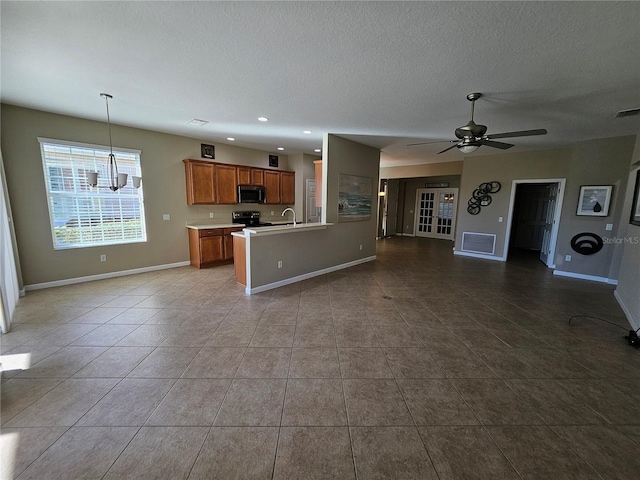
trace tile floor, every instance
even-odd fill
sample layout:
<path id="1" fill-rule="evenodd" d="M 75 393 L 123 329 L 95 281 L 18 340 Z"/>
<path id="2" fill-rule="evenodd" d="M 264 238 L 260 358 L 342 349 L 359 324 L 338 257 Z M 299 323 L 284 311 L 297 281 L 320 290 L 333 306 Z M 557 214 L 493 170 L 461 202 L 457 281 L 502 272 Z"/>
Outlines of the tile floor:
<path id="1" fill-rule="evenodd" d="M 2 337 L 2 355 L 31 354 L 31 368 L 2 372 L 2 478 L 37 479 L 123 478 L 210 479 L 561 479 L 640 478 L 640 352 L 626 345 L 621 328 L 586 318 L 568 319 L 577 314 L 600 317 L 629 328 L 609 286 L 555 276 L 536 260 L 522 258 L 505 264 L 452 256 L 450 242 L 396 237 L 378 242 L 378 261 L 249 297 L 234 282 L 232 267 L 198 270 L 188 267 L 32 292 L 20 301 L 12 332 Z"/>

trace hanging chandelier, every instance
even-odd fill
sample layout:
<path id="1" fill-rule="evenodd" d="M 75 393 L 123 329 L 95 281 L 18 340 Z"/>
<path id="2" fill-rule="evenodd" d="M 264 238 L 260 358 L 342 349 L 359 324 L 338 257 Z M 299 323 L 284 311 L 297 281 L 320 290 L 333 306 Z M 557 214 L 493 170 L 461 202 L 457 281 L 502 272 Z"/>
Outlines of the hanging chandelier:
<path id="1" fill-rule="evenodd" d="M 119 173 L 118 170 L 116 158 L 113 152 L 109 108 L 108 100 L 113 98 L 112 95 L 105 93 L 100 93 L 100 96 L 105 99 L 109 136 L 109 142 L 110 152 L 108 156 L 107 169 L 109 177 L 109 188 L 114 192 L 126 186 L 128 177 L 128 174 L 124 173 Z M 87 172 L 87 178 L 88 182 L 91 187 L 96 187 L 98 183 L 98 172 Z M 134 188 L 140 188 L 141 177 L 137 176 L 132 176 L 132 180 Z"/>

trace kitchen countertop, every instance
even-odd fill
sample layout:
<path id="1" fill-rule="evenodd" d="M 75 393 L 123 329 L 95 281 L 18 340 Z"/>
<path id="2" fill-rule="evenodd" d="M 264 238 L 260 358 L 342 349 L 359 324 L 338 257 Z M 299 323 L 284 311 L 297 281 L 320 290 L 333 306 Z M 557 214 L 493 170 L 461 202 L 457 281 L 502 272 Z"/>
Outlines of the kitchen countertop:
<path id="1" fill-rule="evenodd" d="M 186 227 L 191 229 L 200 230 L 209 229 L 230 228 L 239 227 L 244 228 L 245 226 L 244 224 L 230 223 L 223 224 L 187 224 Z"/>
<path id="2" fill-rule="evenodd" d="M 333 225 L 333 223 L 299 223 L 294 226 L 293 224 L 289 224 L 258 227 L 250 227 L 244 228 L 242 232 L 233 232 L 232 235 L 245 237 L 249 235 L 256 236 L 260 236 L 291 233 L 306 231 L 325 229 L 329 226 Z"/>

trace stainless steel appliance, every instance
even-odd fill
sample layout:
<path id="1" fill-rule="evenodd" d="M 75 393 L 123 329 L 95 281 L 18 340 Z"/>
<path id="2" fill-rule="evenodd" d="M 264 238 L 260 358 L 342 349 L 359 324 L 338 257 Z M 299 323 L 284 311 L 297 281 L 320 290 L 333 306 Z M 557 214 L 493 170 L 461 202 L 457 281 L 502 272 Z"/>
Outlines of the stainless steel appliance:
<path id="1" fill-rule="evenodd" d="M 232 223 L 243 224 L 251 227 L 268 226 L 272 226 L 272 223 L 264 222 L 260 222 L 260 212 L 256 211 L 236 211 L 232 213 Z"/>
<path id="2" fill-rule="evenodd" d="M 238 191 L 238 203 L 264 203 L 266 195 L 264 186 L 244 185 L 238 185 L 237 189 Z"/>

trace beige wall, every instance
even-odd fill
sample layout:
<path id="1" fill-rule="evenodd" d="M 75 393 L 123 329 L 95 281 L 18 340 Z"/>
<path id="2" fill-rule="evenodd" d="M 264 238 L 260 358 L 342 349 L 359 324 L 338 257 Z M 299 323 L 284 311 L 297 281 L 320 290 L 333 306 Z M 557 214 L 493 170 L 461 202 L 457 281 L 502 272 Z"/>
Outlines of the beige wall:
<path id="1" fill-rule="evenodd" d="M 371 257 L 376 254 L 376 235 L 377 219 L 376 215 L 378 174 L 379 168 L 379 150 L 329 134 L 324 138 L 323 159 L 327 174 L 327 190 L 326 203 L 322 206 L 327 212 L 327 222 L 335 224 L 325 229 L 277 235 L 252 237 L 250 258 L 252 277 L 251 287 L 255 288 L 298 276 Z M 337 223 L 338 187 L 338 174 L 348 174 L 368 177 L 372 178 L 372 211 L 371 220 L 354 222 Z M 278 260 L 283 262 L 283 268 L 277 269 Z"/>
<path id="2" fill-rule="evenodd" d="M 629 220 L 632 208 L 633 194 L 637 172 L 640 168 L 640 131 L 635 140 L 635 146 L 631 161 L 631 167 L 627 183 L 627 189 L 622 214 L 621 221 L 624 228 L 620 230 L 618 238 L 622 240 L 622 250 L 616 295 L 635 330 L 640 327 L 640 226 L 629 224 Z"/>
<path id="3" fill-rule="evenodd" d="M 384 167 L 380 168 L 380 178 L 386 179 L 403 178 L 411 178 L 426 177 L 441 176 L 458 175 L 462 174 L 463 168 L 463 161 L 452 161 L 450 162 L 432 163 L 428 164 L 400 166 L 394 167 Z"/>
<path id="4" fill-rule="evenodd" d="M 114 146 L 143 150 L 141 160 L 148 241 L 146 243 L 61 250 L 53 250 L 39 143 L 36 137 L 41 137 L 101 145 L 108 144 L 107 124 L 7 105 L 1 105 L 2 118 L 1 143 L 23 277 L 25 285 L 29 285 L 145 267 L 183 262 L 189 260 L 186 222 L 190 221 L 230 223 L 232 210 L 260 209 L 264 219 L 281 220 L 280 213 L 285 207 L 281 205 L 241 206 L 187 206 L 186 201 L 185 178 L 183 158 L 200 158 L 200 143 L 213 143 L 209 140 L 202 140 L 116 125 L 112 129 Z M 216 149 L 215 161 L 268 168 L 268 152 L 214 142 Z M 280 169 L 289 170 L 288 157 L 279 154 Z M 171 214 L 171 221 L 161 220 L 164 213 Z M 101 254 L 107 254 L 107 262 L 98 261 Z M 214 213 L 213 221 L 209 219 L 210 211 Z"/>
<path id="5" fill-rule="evenodd" d="M 633 147 L 634 137 L 628 136 L 582 142 L 568 148 L 554 150 L 492 155 L 475 156 L 465 160 L 460 193 L 456 239 L 456 250 L 460 250 L 463 231 L 496 234 L 496 257 L 503 257 L 510 198 L 513 180 L 567 178 L 566 187 L 556 250 L 556 269 L 568 272 L 613 279 L 617 278 L 617 271 L 610 271 L 620 247 L 606 245 L 600 253 L 590 256 L 583 256 L 573 251 L 568 242 L 577 233 L 592 232 L 602 236 L 615 236 L 621 225 L 622 206 L 625 195 L 629 161 Z M 581 185 L 614 185 L 610 214 L 606 217 L 576 217 L 576 206 Z M 474 217 L 466 211 L 467 201 L 480 182 L 499 181 L 502 185 L 500 192 L 493 195 L 493 202 Z M 615 224 L 612 232 L 607 232 L 604 227 L 609 223 Z M 565 262 L 564 258 L 567 254 L 572 255 L 572 262 Z M 503 217 L 504 221 L 500 223 L 497 217 Z"/>

